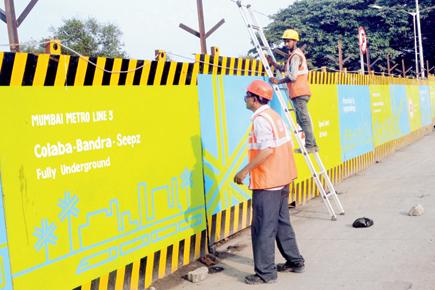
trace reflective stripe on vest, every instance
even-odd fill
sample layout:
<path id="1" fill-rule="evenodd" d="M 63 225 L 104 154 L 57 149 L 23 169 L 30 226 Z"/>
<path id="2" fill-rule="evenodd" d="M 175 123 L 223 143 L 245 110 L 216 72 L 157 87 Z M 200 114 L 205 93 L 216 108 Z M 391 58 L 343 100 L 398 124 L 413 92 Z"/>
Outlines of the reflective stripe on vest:
<path id="1" fill-rule="evenodd" d="M 308 71 L 307 62 L 305 56 L 302 51 L 298 48 L 296 48 L 289 57 L 286 66 L 286 71 L 289 71 L 292 58 L 295 56 L 299 56 L 301 60 L 301 64 L 300 65 L 297 72 L 295 73 L 296 79 L 294 82 L 288 82 L 287 85 L 290 98 L 295 98 L 301 96 L 311 96 L 311 93 L 308 82 Z"/>
<path id="2" fill-rule="evenodd" d="M 290 184 L 296 177 L 296 168 L 292 151 L 293 147 L 289 131 L 279 114 L 269 108 L 266 109 L 253 118 L 260 116 L 264 117 L 270 124 L 272 128 L 273 138 L 273 145 L 270 146 L 274 151 L 265 161 L 250 172 L 250 189 L 267 189 Z M 249 149 L 248 153 L 250 162 L 261 150 L 255 135 L 253 123 L 251 127 L 251 132 L 249 140 Z"/>

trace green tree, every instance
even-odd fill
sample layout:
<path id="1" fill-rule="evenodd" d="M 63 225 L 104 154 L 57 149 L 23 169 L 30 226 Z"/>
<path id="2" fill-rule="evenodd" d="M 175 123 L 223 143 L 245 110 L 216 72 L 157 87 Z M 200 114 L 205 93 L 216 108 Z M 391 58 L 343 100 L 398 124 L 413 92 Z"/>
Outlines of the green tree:
<path id="1" fill-rule="evenodd" d="M 32 41 L 23 46 L 20 50 L 35 53 L 40 53 L 44 51 L 44 45 L 43 43 L 50 39 L 57 39 L 61 40 L 61 43 L 72 50 L 62 47 L 62 53 L 74 55 L 73 50 L 83 55 L 94 57 L 100 56 L 109 57 L 125 57 L 126 54 L 123 48 L 124 45 L 121 40 L 122 32 L 115 24 L 105 24 L 99 23 L 95 18 L 90 18 L 83 20 L 77 18 L 65 19 L 60 27 L 51 27 L 50 29 L 51 35 L 39 41 Z"/>
<path id="2" fill-rule="evenodd" d="M 93 18 L 89 18 L 86 20 L 81 20 L 77 18 L 71 18 L 63 21 L 65 22 L 58 28 L 51 27 L 52 34 L 50 38 L 55 39 L 60 39 L 64 45 L 84 55 L 92 56 L 119 57 L 124 57 L 125 53 L 123 49 L 123 44 L 121 40 L 122 32 L 115 24 L 104 24 L 97 22 L 97 20 Z M 63 47 L 63 52 L 69 54 L 73 54 L 72 52 L 64 48 Z"/>
<path id="3" fill-rule="evenodd" d="M 338 39 L 342 37 L 344 57 L 351 57 L 345 65 L 349 70 L 358 70 L 360 66 L 359 61 L 359 52 L 357 30 L 359 26 L 364 26 L 368 36 L 371 62 L 377 61 L 374 66 L 376 71 L 386 70 L 386 54 L 390 57 L 392 63 L 399 63 L 403 57 L 408 66 L 414 66 L 414 45 L 412 17 L 400 11 L 404 9 L 408 11 L 415 10 L 414 1 L 400 0 L 345 0 L 300 0 L 272 16 L 273 22 L 266 27 L 266 35 L 274 44 L 278 45 L 283 31 L 288 28 L 294 28 L 300 32 L 301 37 L 300 46 L 306 45 L 307 56 L 311 67 L 320 67 L 325 66 L 338 69 L 338 63 L 330 58 L 338 56 L 337 43 Z M 434 32 L 428 27 L 433 20 L 428 12 L 421 14 L 422 24 L 422 30 L 426 30 L 423 41 L 426 55 L 432 64 L 434 60 L 433 45 L 428 42 L 429 35 Z M 377 10 L 369 7 L 372 3 L 392 8 L 387 10 Z M 433 0 L 421 0 L 421 9 L 433 5 Z"/>

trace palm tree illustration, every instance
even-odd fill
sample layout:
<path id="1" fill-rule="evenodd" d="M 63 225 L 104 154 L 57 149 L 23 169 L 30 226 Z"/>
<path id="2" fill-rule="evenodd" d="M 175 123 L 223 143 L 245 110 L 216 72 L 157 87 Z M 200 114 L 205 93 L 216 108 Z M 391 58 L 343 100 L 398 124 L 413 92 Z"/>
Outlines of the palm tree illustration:
<path id="1" fill-rule="evenodd" d="M 41 223 L 41 227 L 36 227 L 35 230 L 34 234 L 38 239 L 35 245 L 35 247 L 38 252 L 43 248 L 45 249 L 45 253 L 46 261 L 50 260 L 49 259 L 49 254 L 48 252 L 49 248 L 49 244 L 56 245 L 57 238 L 54 234 L 56 227 L 54 223 L 49 223 L 47 219 L 43 219 Z"/>
<path id="2" fill-rule="evenodd" d="M 77 219 L 79 211 L 77 207 L 76 206 L 79 200 L 76 195 L 71 196 L 71 192 L 65 192 L 64 194 L 64 198 L 60 200 L 58 205 L 62 209 L 60 214 L 59 215 L 60 220 L 62 221 L 66 219 L 67 217 L 68 221 L 68 228 L 70 247 L 70 251 L 72 252 L 73 250 L 72 233 L 72 216 L 76 217 Z"/>

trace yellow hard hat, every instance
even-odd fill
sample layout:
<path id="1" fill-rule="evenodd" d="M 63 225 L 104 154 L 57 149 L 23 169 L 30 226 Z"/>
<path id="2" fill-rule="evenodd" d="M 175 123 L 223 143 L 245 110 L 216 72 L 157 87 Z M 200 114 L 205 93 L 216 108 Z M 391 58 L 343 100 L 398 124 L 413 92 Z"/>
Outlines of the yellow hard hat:
<path id="1" fill-rule="evenodd" d="M 285 30 L 282 36 L 282 39 L 290 39 L 294 40 L 299 41 L 299 36 L 298 32 L 292 29 L 289 29 Z"/>

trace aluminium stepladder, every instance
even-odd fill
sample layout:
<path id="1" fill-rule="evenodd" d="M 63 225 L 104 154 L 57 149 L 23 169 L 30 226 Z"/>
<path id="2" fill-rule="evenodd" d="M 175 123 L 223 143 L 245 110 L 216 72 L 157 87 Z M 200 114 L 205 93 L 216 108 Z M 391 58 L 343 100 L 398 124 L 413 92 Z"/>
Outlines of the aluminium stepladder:
<path id="1" fill-rule="evenodd" d="M 289 112 L 295 109 L 289 109 L 282 94 L 283 87 L 282 89 L 279 85 L 271 84 L 282 108 L 290 128 L 294 135 L 299 147 L 301 150 L 307 165 L 318 189 L 325 205 L 331 217 L 331 220 L 336 220 L 337 218 L 336 214 L 330 200 L 331 198 L 335 203 L 339 214 L 343 215 L 344 211 L 343 207 L 337 195 L 337 193 L 323 164 L 318 152 L 310 153 L 313 155 L 319 169 L 317 170 L 312 161 L 310 155 L 306 150 L 303 142 L 298 133 L 298 130 Z M 242 18 L 248 29 L 250 37 L 257 51 L 259 57 L 269 78 L 274 76 L 265 54 L 264 50 L 266 50 L 268 55 L 276 62 L 274 54 L 265 36 L 262 28 L 259 24 L 254 14 L 251 9 L 251 5 L 242 5 L 241 0 L 235 1 L 235 2 L 239 8 Z M 323 177 L 326 184 L 326 189 L 323 185 L 320 177 Z"/>

